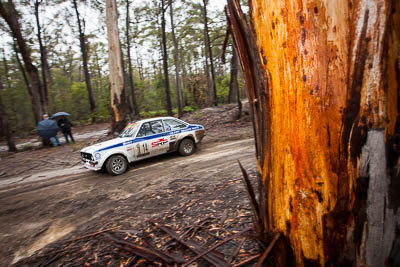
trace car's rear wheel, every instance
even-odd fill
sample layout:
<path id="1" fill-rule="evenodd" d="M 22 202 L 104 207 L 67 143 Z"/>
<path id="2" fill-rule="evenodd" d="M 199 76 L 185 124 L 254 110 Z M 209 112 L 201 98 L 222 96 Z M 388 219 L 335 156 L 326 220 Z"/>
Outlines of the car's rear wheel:
<path id="1" fill-rule="evenodd" d="M 107 160 L 106 165 L 107 172 L 112 175 L 119 175 L 123 173 L 127 170 L 128 166 L 128 163 L 124 156 L 118 155 L 113 155 Z"/>
<path id="2" fill-rule="evenodd" d="M 194 153 L 195 149 L 195 145 L 193 141 L 194 140 L 188 139 L 183 139 L 179 146 L 179 154 L 183 156 L 188 156 Z"/>

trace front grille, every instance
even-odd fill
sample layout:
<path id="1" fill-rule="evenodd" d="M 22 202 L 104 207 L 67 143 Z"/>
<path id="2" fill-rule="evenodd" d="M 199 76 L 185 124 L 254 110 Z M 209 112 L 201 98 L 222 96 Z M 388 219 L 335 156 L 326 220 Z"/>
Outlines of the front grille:
<path id="1" fill-rule="evenodd" d="M 93 160 L 93 158 L 92 154 L 83 152 L 81 152 L 81 155 L 82 159 L 91 160 Z"/>

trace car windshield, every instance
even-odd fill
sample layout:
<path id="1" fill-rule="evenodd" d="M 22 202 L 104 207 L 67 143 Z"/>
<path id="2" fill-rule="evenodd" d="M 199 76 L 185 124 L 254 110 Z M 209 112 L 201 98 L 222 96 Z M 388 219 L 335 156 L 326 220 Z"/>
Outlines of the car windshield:
<path id="1" fill-rule="evenodd" d="M 135 136 L 135 135 L 139 128 L 139 123 L 134 122 L 132 123 L 128 123 L 128 124 L 119 136 L 120 137 L 131 137 Z"/>

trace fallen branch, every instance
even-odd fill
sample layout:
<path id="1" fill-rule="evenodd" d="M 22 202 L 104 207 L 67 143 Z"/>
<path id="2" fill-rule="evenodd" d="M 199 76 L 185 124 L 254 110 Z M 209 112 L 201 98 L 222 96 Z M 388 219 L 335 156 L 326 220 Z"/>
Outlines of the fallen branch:
<path id="1" fill-rule="evenodd" d="M 246 190 L 253 212 L 255 219 L 256 230 L 259 235 L 262 231 L 261 230 L 263 226 L 263 223 L 260 217 L 260 211 L 259 204 L 256 199 L 255 193 L 252 185 L 251 184 L 250 179 L 247 172 L 239 161 L 238 162 L 243 175 L 243 181 L 246 188 Z"/>
<path id="2" fill-rule="evenodd" d="M 279 238 L 280 237 L 280 233 L 277 233 L 274 238 L 269 245 L 261 257 L 258 261 L 256 267 L 260 267 L 261 265 L 264 261 L 275 244 Z"/>
<path id="3" fill-rule="evenodd" d="M 202 254 L 203 250 L 203 248 L 193 241 L 187 241 L 181 240 L 176 232 L 172 229 L 166 226 L 161 226 L 160 229 L 169 235 L 180 243 L 184 245 L 192 251 L 197 254 Z M 219 257 L 218 254 L 213 253 L 208 255 L 205 254 L 201 256 L 204 259 L 213 265 L 218 266 L 216 267 L 222 266 L 224 267 L 229 265 L 224 259 Z"/>
<path id="4" fill-rule="evenodd" d="M 201 257 L 209 253 L 219 247 L 231 240 L 240 236 L 244 233 L 252 229 L 252 227 L 249 227 L 232 236 L 215 245 L 202 253 L 198 255 L 184 264 L 183 263 L 183 267 L 188 265 L 192 263 Z"/>
<path id="5" fill-rule="evenodd" d="M 245 240 L 246 240 L 246 238 L 242 238 L 241 242 L 239 244 L 236 249 L 231 255 L 228 261 L 231 264 L 233 261 L 237 256 L 240 250 L 243 245 Z"/>
<path id="6" fill-rule="evenodd" d="M 261 256 L 259 255 L 261 254 L 256 254 L 258 255 L 255 255 L 237 264 L 231 266 L 234 267 L 238 267 L 243 265 L 256 259 Z"/>
<path id="7" fill-rule="evenodd" d="M 121 249 L 134 253 L 134 254 L 146 259 L 150 261 L 162 262 L 171 264 L 174 263 L 174 259 L 172 259 L 169 257 L 165 255 L 163 255 L 163 252 L 154 250 L 140 246 L 124 240 L 121 240 L 111 236 L 112 235 L 107 235 L 107 238 L 115 242 L 117 246 Z"/>

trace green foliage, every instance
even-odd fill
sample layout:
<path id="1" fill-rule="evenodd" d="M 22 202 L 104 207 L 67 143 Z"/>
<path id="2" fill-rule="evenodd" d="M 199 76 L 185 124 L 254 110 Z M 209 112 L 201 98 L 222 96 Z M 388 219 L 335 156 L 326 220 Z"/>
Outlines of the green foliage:
<path id="1" fill-rule="evenodd" d="M 94 117 L 97 121 L 108 121 L 110 117 L 110 102 L 108 72 L 108 46 L 104 39 L 106 31 L 102 1 L 95 0 L 94 2 L 79 2 L 82 17 L 85 11 L 93 16 L 85 31 L 87 39 L 89 68 L 95 101 L 97 108 L 95 112 L 90 113 L 88 97 L 82 67 L 75 14 L 71 4 L 63 5 L 64 2 L 55 2 L 50 5 L 42 5 L 42 14 L 47 14 L 48 24 L 42 23 L 43 36 L 51 69 L 52 83 L 49 87 L 49 113 L 65 111 L 71 114 L 70 120 L 76 125 L 91 123 Z M 156 0 L 130 1 L 131 19 L 130 37 L 132 62 L 133 66 L 135 98 L 142 117 L 164 116 L 167 114 L 160 40 L 160 1 Z M 182 86 L 184 112 L 191 112 L 208 105 L 208 89 L 205 70 L 205 49 L 202 1 L 176 0 L 174 4 L 174 21 L 179 50 L 180 75 Z M 28 91 L 15 58 L 15 54 L 11 52 L 0 65 L 0 78 L 4 88 L 1 92 L 8 112 L 13 132 L 19 135 L 29 133 L 36 128 Z M 222 53 L 221 48 L 226 29 L 225 15 L 222 10 L 215 10 L 210 2 L 207 10 L 211 43 L 215 68 L 218 103 L 226 103 L 228 99 L 230 78 L 229 71 L 229 63 L 223 64 L 220 59 Z M 169 6 L 166 11 L 167 35 L 167 43 L 171 97 L 174 115 L 178 115 L 177 109 L 174 49 L 170 29 Z M 118 8 L 121 44 L 126 72 L 128 72 L 127 55 L 127 41 L 125 35 L 125 1 L 121 1 Z M 38 40 L 32 29 L 32 25 L 26 24 L 24 34 L 32 50 L 33 63 L 41 73 L 41 63 L 38 51 Z M 29 10 L 22 8 L 21 4 L 16 4 L 21 13 L 20 21 L 33 21 Z M 128 84 L 126 84 L 126 96 L 131 102 L 131 94 Z M 229 62 L 231 51 L 229 45 L 226 52 L 226 62 Z M 12 46 L 7 44 L 7 51 L 13 51 Z M 239 78 L 240 87 L 243 88 L 243 80 Z M 4 77 L 8 77 L 8 83 Z"/>
<path id="2" fill-rule="evenodd" d="M 184 112 L 191 112 L 195 111 L 195 108 L 190 106 L 185 106 L 183 109 Z"/>
<path id="3" fill-rule="evenodd" d="M 225 77 L 218 77 L 216 82 L 217 94 L 218 103 L 227 103 L 228 101 L 229 92 L 230 88 L 230 76 L 228 75 L 223 76 Z"/>
<path id="4" fill-rule="evenodd" d="M 167 116 L 167 110 L 163 109 L 162 110 L 146 111 L 144 111 L 140 112 L 140 116 L 144 118 L 149 118 L 163 116 Z"/>

